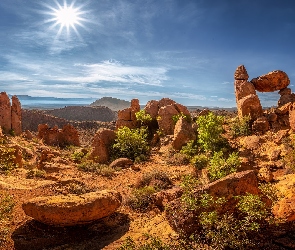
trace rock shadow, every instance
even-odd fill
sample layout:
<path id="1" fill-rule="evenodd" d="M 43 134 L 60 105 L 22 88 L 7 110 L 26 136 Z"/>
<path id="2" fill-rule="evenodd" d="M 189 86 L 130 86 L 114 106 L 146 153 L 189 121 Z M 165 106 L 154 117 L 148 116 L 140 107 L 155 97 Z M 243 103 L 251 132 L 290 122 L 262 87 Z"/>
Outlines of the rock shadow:
<path id="1" fill-rule="evenodd" d="M 93 249 L 101 249 L 123 236 L 128 231 L 130 224 L 130 219 L 127 214 L 119 213 L 115 213 L 107 217 L 101 219 L 90 224 L 68 227 L 55 227 L 43 224 L 35 220 L 29 220 L 14 231 L 12 235 L 12 239 L 14 242 L 14 246 L 15 250 L 23 250 L 32 249 L 36 250 L 71 249 L 85 249 L 89 250 Z"/>

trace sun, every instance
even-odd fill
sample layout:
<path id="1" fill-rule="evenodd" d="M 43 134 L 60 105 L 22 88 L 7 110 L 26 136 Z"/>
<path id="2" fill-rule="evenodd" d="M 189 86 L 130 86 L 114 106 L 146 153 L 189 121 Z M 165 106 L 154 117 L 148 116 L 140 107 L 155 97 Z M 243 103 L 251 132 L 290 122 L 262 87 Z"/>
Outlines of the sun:
<path id="1" fill-rule="evenodd" d="M 83 23 L 87 22 L 88 20 L 87 19 L 83 17 L 87 12 L 82 10 L 82 6 L 77 6 L 79 7 L 74 6 L 75 2 L 68 3 L 67 0 L 64 0 L 63 4 L 61 4 L 56 0 L 55 0 L 56 6 L 56 7 L 51 6 L 46 4 L 45 6 L 51 10 L 44 13 L 47 14 L 51 16 L 52 17 L 46 20 L 45 19 L 45 23 L 51 23 L 50 29 L 58 28 L 56 38 L 59 38 L 62 34 L 66 34 L 68 38 L 71 34 L 71 30 L 73 30 L 80 39 L 81 37 L 77 28 L 78 26 L 82 27 L 86 29 L 85 25 Z"/>

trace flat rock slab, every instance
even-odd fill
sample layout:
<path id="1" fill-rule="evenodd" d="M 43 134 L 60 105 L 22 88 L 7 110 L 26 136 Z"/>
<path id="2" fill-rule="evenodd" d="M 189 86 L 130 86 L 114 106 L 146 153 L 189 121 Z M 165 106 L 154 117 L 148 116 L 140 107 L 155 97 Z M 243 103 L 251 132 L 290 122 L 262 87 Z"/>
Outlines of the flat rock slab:
<path id="1" fill-rule="evenodd" d="M 22 204 L 22 208 L 27 215 L 42 223 L 55 226 L 71 226 L 90 223 L 101 218 L 108 216 L 115 212 L 120 206 L 122 201 L 122 197 L 117 191 L 111 190 L 104 190 L 102 191 L 92 192 L 80 195 L 76 195 L 72 194 L 68 195 L 62 195 L 43 197 L 36 197 Z"/>

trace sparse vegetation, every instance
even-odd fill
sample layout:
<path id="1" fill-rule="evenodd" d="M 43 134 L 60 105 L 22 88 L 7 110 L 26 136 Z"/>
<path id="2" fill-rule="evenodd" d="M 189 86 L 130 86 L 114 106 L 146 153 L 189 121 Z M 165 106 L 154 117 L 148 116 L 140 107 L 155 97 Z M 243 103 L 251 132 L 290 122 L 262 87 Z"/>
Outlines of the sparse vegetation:
<path id="1" fill-rule="evenodd" d="M 240 117 L 235 117 L 230 123 L 230 130 L 231 134 L 234 138 L 240 136 L 247 136 L 251 134 L 251 130 L 250 125 L 251 119 L 249 115 L 248 116 Z"/>
<path id="2" fill-rule="evenodd" d="M 95 173 L 102 176 L 109 177 L 113 176 L 114 172 L 115 174 L 116 169 L 114 169 L 107 165 L 94 162 L 93 160 L 86 160 L 81 163 L 77 165 L 78 169 L 85 172 L 90 172 Z"/>
<path id="3" fill-rule="evenodd" d="M 0 196 L 0 248 L 7 240 L 7 238 L 10 232 L 9 226 L 10 220 L 12 216 L 12 212 L 15 205 L 14 201 L 12 196 L 1 193 Z"/>
<path id="4" fill-rule="evenodd" d="M 5 144 L 1 143 L 0 146 L 0 172 L 8 173 L 9 172 L 16 168 L 17 168 L 17 166 L 14 162 L 15 156 L 14 157 L 15 150 L 16 149 L 12 148 Z"/>
<path id="5" fill-rule="evenodd" d="M 132 129 L 125 127 L 121 128 L 120 127 L 116 133 L 117 137 L 114 144 L 113 145 L 113 151 L 112 153 L 114 158 L 126 157 L 132 160 L 134 160 L 142 155 L 144 155 L 148 154 L 149 148 L 147 140 L 148 132 L 147 134 L 147 129 L 143 128 L 137 129 Z"/>
<path id="6" fill-rule="evenodd" d="M 190 117 L 186 115 L 181 112 L 180 114 L 174 115 L 172 117 L 173 123 L 174 121 L 175 125 L 180 118 L 181 117 L 188 121 L 189 122 L 191 122 L 191 118 Z"/>
<path id="7" fill-rule="evenodd" d="M 140 110 L 140 111 L 135 113 L 136 119 L 140 122 L 141 126 L 147 126 L 152 122 L 152 118 L 151 115 L 146 113 L 145 110 Z"/>
<path id="8" fill-rule="evenodd" d="M 240 166 L 240 162 L 239 158 L 238 153 L 234 152 L 229 155 L 227 159 L 225 157 L 223 151 L 218 151 L 220 152 L 215 152 L 209 163 L 208 170 L 209 178 L 213 181 L 224 177 L 228 175 L 229 174 L 236 172 L 238 167 Z"/>
<path id="9" fill-rule="evenodd" d="M 30 179 L 35 178 L 45 178 L 46 176 L 46 172 L 43 170 L 35 169 L 31 169 L 27 172 L 26 177 L 26 178 Z"/>

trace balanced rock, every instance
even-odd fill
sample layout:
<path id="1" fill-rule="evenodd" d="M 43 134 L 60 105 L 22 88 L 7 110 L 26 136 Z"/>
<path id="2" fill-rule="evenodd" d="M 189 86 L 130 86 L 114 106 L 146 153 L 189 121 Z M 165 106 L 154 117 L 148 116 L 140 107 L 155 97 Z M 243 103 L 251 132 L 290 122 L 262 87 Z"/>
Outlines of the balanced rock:
<path id="1" fill-rule="evenodd" d="M 249 77 L 246 69 L 244 65 L 239 65 L 241 66 L 238 66 L 234 74 L 234 79 L 237 80 L 245 80 L 247 81 Z"/>
<path id="2" fill-rule="evenodd" d="M 96 132 L 92 145 L 92 150 L 90 154 L 90 158 L 99 163 L 107 163 L 109 160 L 109 150 L 110 146 L 114 141 L 116 137 L 116 135 L 114 131 L 109 129 L 105 129 L 101 128 Z"/>
<path id="3" fill-rule="evenodd" d="M 256 93 L 255 88 L 253 84 L 244 80 L 235 80 L 235 91 L 236 99 L 239 100 L 249 95 L 256 95 Z"/>
<path id="4" fill-rule="evenodd" d="M 55 226 L 72 226 L 82 224 L 86 224 L 110 215 L 116 211 L 116 209 L 120 207 L 122 200 L 120 193 L 112 190 L 105 190 L 79 195 L 69 194 L 71 195 L 62 195 L 34 198 L 22 204 L 22 208 L 27 215 L 42 223 Z"/>
<path id="5" fill-rule="evenodd" d="M 284 72 L 280 70 L 275 70 L 277 71 L 268 72 L 270 73 L 252 79 L 251 82 L 254 86 L 257 91 L 264 92 L 271 92 L 280 90 L 286 88 L 290 83 L 290 81 L 288 75 Z"/>

